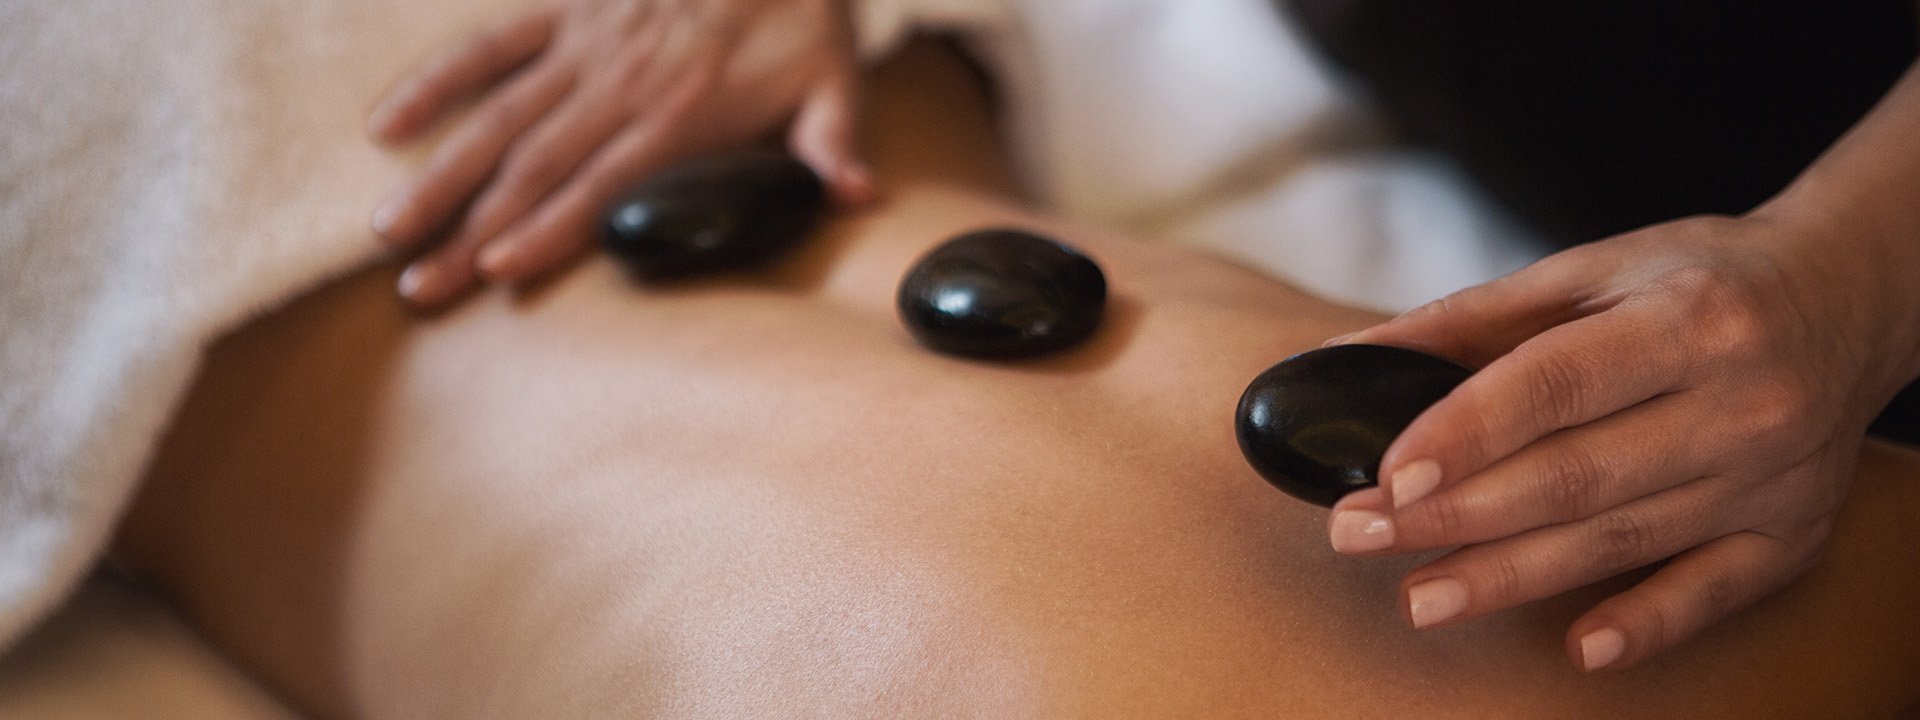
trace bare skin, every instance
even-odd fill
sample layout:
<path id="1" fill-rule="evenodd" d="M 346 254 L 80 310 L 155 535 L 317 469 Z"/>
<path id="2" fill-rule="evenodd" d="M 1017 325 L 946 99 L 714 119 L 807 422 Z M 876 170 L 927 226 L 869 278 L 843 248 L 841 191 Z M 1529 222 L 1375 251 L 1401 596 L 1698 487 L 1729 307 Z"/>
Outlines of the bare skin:
<path id="1" fill-rule="evenodd" d="M 1630 664 L 1660 652 L 1794 580 L 1816 560 L 1850 489 L 1853 462 L 1870 424 L 1901 389 L 1920 376 L 1920 68 L 1916 65 L 1864 119 L 1778 196 L 1743 216 L 1682 218 L 1567 250 L 1499 280 L 1459 292 L 1352 336 L 1348 340 L 1422 348 L 1484 369 L 1404 431 L 1383 459 L 1383 488 L 1344 498 L 1329 525 L 1332 542 L 1351 553 L 1423 553 L 1439 547 L 1469 546 L 1409 575 L 1402 587 L 1417 624 L 1432 627 L 1556 594 L 1629 568 L 1671 559 L 1661 571 L 1581 616 L 1568 633 L 1585 668 Z M 1632 546 L 1605 564 L 1585 562 L 1589 545 L 1611 535 Z"/>
<path id="2" fill-rule="evenodd" d="M 160 586 L 216 643 L 320 718 L 533 717 L 1888 717 L 1920 698 L 1920 566 L 1898 542 L 1920 511 L 1920 453 L 1868 443 L 1827 551 L 1803 579 L 1674 650 L 1623 671 L 1583 675 L 1565 662 L 1566 624 L 1617 586 L 1596 586 L 1435 631 L 1413 631 L 1389 591 L 1420 558 L 1352 558 L 1327 548 L 1324 511 L 1292 501 L 1255 477 L 1234 448 L 1230 412 L 1245 382 L 1274 361 L 1380 318 L 1326 303 L 1215 260 L 1046 221 L 1011 206 L 965 73 L 918 53 L 876 77 L 873 156 L 886 198 L 870 212 L 834 220 L 799 258 L 762 274 L 656 289 L 637 289 L 606 261 L 593 260 L 527 296 L 492 292 L 428 322 L 409 316 L 390 299 L 394 270 L 365 271 L 263 319 L 220 343 L 170 435 L 119 542 L 119 559 Z M 1041 230 L 1085 249 L 1105 266 L 1116 295 L 1111 316 L 1091 345 L 1056 359 L 1016 365 L 963 362 L 916 348 L 892 316 L 893 285 L 920 252 L 960 231 L 1005 224 Z"/>
<path id="3" fill-rule="evenodd" d="M 1860 124 L 1775 199 L 1741 217 L 1686 217 L 1563 252 L 1505 278 L 1452 295 L 1347 339 L 1422 349 L 1484 370 L 1415 423 L 1386 455 L 1384 487 L 1346 498 L 1328 522 L 1330 543 L 1349 554 L 1410 554 L 1462 548 L 1410 573 L 1400 588 L 1415 625 L 1432 627 L 1494 612 L 1671 558 L 1662 571 L 1595 608 L 1568 631 L 1577 664 L 1588 669 L 1631 664 L 1673 645 L 1798 577 L 1821 553 L 1870 420 L 1920 372 L 1920 213 L 1920 69 L 1914 70 Z M 871 194 L 856 148 L 852 44 L 846 0 L 565 0 L 535 5 L 413 72 L 373 113 L 370 127 L 389 144 L 415 139 L 467 97 L 477 102 L 426 166 L 375 212 L 374 226 L 396 248 L 426 250 L 397 281 L 401 296 L 428 308 L 455 300 L 480 279 L 510 285 L 542 277 L 587 249 L 597 207 L 664 163 L 786 125 L 789 145 L 851 207 Z M 1588 547 L 1610 536 L 1629 549 L 1605 564 L 1583 562 Z"/>

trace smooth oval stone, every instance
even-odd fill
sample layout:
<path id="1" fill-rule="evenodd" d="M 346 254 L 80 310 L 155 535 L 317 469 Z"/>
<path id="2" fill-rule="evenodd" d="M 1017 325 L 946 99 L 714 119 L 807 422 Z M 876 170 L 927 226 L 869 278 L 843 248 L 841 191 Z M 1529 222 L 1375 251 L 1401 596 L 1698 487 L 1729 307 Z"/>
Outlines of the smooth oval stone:
<path id="1" fill-rule="evenodd" d="M 939 352 L 985 358 L 1029 357 L 1063 349 L 1085 340 L 1098 328 L 1106 303 L 1106 281 L 1100 268 L 1086 256 L 1055 241 L 1018 230 L 999 229 L 967 233 L 936 248 L 916 263 L 904 278 L 897 295 L 897 306 L 905 325 L 919 342 Z"/>
<path id="2" fill-rule="evenodd" d="M 811 231 L 825 208 L 825 187 L 809 168 L 785 153 L 762 148 L 701 158 L 660 172 L 611 204 L 605 218 L 603 242 L 608 251 L 641 278 L 654 279 L 747 268 L 763 263 L 795 245 Z"/>
<path id="3" fill-rule="evenodd" d="M 1412 350 L 1384 346 L 1358 344 L 1335 346 L 1306 352 L 1283 361 L 1257 376 L 1242 395 L 1236 414 L 1236 431 L 1242 452 L 1255 470 L 1276 487 L 1301 500 L 1329 507 L 1349 492 L 1377 485 L 1380 460 L 1394 439 L 1422 412 L 1470 376 L 1472 372 L 1449 361 Z"/>

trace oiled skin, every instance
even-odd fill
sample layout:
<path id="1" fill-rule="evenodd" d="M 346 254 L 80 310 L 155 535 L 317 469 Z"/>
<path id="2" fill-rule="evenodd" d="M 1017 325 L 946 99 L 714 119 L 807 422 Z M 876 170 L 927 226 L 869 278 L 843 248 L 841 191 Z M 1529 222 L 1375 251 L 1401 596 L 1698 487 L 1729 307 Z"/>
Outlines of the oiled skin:
<path id="1" fill-rule="evenodd" d="M 1583 592 L 1433 633 L 1410 630 L 1393 598 L 1410 561 L 1343 558 L 1327 549 L 1323 511 L 1283 496 L 1253 474 L 1235 448 L 1231 413 L 1245 382 L 1276 360 L 1374 320 L 1213 260 L 1040 220 L 992 197 L 1002 187 L 964 76 L 943 60 L 919 53 L 881 73 L 876 146 L 889 197 L 871 212 L 834 221 L 803 256 L 767 275 L 638 290 L 606 260 L 594 260 L 525 298 L 488 294 L 430 322 L 408 317 L 389 296 L 390 271 L 362 272 L 222 341 L 165 445 L 119 544 L 120 561 L 150 578 L 238 660 L 320 718 L 1028 717 L 1823 718 L 1891 716 L 1920 695 L 1920 567 L 1903 541 L 1920 511 L 1920 453 L 1874 444 L 1828 556 L 1803 582 L 1681 648 L 1629 672 L 1582 676 L 1565 660 L 1564 625 L 1597 595 Z M 894 283 L 921 252 L 958 232 L 1002 224 L 1040 230 L 1082 247 L 1105 268 L 1113 293 L 1107 325 L 1088 347 L 1048 361 L 998 365 L 943 357 L 916 347 L 892 315 Z"/>

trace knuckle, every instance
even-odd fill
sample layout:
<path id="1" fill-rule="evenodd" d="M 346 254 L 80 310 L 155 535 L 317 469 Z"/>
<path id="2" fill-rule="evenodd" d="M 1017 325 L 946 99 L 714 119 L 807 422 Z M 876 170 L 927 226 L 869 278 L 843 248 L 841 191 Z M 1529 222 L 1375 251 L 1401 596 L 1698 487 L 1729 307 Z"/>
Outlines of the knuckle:
<path id="1" fill-rule="evenodd" d="M 1451 495 L 1443 493 L 1411 508 L 1414 514 L 1406 524 L 1410 539 L 1424 539 L 1426 545 L 1438 546 L 1460 544 L 1471 540 L 1465 534 L 1468 529 L 1469 513 L 1463 503 Z"/>
<path id="2" fill-rule="evenodd" d="M 1745 596 L 1742 584 L 1736 576 L 1728 573 L 1717 573 L 1707 580 L 1701 589 L 1696 602 L 1703 617 L 1712 618 L 1724 617 L 1737 610 L 1742 603 Z"/>
<path id="3" fill-rule="evenodd" d="M 511 155 L 501 171 L 503 185 L 521 192 L 538 192 L 556 185 L 563 179 L 570 168 L 555 153 L 538 151 L 521 151 Z"/>
<path id="4" fill-rule="evenodd" d="M 1693 332 L 1708 353 L 1719 356 L 1750 357 L 1767 352 L 1767 327 L 1755 297 L 1745 288 L 1718 270 L 1704 266 L 1690 266 L 1673 272 L 1667 279 L 1668 283 L 1684 297 L 1687 316 L 1696 326 Z"/>
<path id="5" fill-rule="evenodd" d="M 619 51 L 610 68 L 613 81 L 618 88 L 643 88 L 656 69 L 657 47 L 653 41 L 639 41 L 630 43 Z"/>
<path id="6" fill-rule="evenodd" d="M 1758 356 L 1768 352 L 1767 329 L 1756 308 L 1737 301 L 1715 303 L 1722 308 L 1707 316 L 1713 326 L 1710 337 L 1714 339 L 1713 348 L 1725 355 L 1744 358 Z"/>
<path id="7" fill-rule="evenodd" d="M 1652 532 L 1646 523 L 1630 512 L 1616 511 L 1596 517 L 1592 535 L 1592 553 L 1589 559 L 1592 569 L 1599 573 L 1610 575 L 1640 566 L 1650 560 L 1648 555 L 1653 546 Z"/>
<path id="8" fill-rule="evenodd" d="M 1589 452 L 1571 448 L 1561 448 L 1536 476 L 1539 486 L 1536 494 L 1542 504 L 1545 515 L 1553 522 L 1570 522 L 1587 517 L 1595 511 L 1600 495 L 1600 486 L 1609 476 Z"/>
<path id="9" fill-rule="evenodd" d="M 1639 640 L 1645 648 L 1660 648 L 1668 646 L 1678 638 L 1671 637 L 1674 629 L 1680 626 L 1675 609 L 1668 603 L 1651 603 L 1635 612 L 1631 613 L 1624 621 L 1633 629 L 1627 631 L 1629 635 Z"/>
<path id="10" fill-rule="evenodd" d="M 1485 561 L 1478 572 L 1472 573 L 1469 581 L 1470 595 L 1480 599 L 1484 604 L 1496 605 L 1522 596 L 1524 589 L 1520 565 L 1513 558 L 1503 555 L 1493 557 Z"/>
<path id="11" fill-rule="evenodd" d="M 1457 464 L 1464 466 L 1476 466 L 1495 449 L 1497 427 L 1502 409 L 1512 405 L 1496 398 L 1488 399 L 1484 388 L 1476 389 L 1463 385 L 1441 401 L 1423 412 L 1409 429 L 1422 426 L 1430 437 L 1422 446 L 1444 448 Z"/>
<path id="12" fill-rule="evenodd" d="M 1589 404 L 1592 372 L 1579 356 L 1567 353 L 1534 353 L 1528 360 L 1529 371 L 1527 381 L 1528 403 L 1532 408 L 1534 417 L 1551 423 L 1557 427 L 1577 422 Z"/>
<path id="13" fill-rule="evenodd" d="M 489 110 L 480 120 L 482 132 L 491 136 L 511 136 L 518 133 L 535 110 L 530 102 L 520 97 L 510 95 L 499 98 Z"/>
<path id="14" fill-rule="evenodd" d="M 1417 319 L 1449 316 L 1468 303 L 1474 292 L 1481 289 L 1477 287 L 1458 291 L 1423 304 L 1406 313 L 1402 317 L 1409 319 Z"/>

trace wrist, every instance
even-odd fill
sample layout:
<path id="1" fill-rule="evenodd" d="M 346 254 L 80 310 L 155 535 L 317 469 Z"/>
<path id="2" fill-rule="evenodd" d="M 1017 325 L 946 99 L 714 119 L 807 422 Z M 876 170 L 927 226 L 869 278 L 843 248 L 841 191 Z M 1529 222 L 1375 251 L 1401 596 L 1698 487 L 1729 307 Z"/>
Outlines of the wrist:
<path id="1" fill-rule="evenodd" d="M 1920 212 L 1866 212 L 1860 205 L 1821 191 L 1808 177 L 1747 216 L 1767 226 L 1777 264 L 1791 286 L 1789 296 L 1798 306 L 1823 310 L 1806 314 L 1817 322 L 1833 323 L 1834 327 L 1816 329 L 1834 332 L 1860 353 L 1866 384 L 1877 404 L 1887 398 L 1920 375 Z"/>

